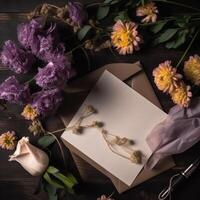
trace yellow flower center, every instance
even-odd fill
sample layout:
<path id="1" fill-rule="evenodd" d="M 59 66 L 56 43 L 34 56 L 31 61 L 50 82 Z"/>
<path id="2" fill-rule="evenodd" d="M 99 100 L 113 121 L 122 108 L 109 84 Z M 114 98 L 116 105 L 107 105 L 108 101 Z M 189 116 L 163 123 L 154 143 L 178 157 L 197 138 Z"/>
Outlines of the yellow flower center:
<path id="1" fill-rule="evenodd" d="M 183 83 L 182 85 L 174 90 L 171 94 L 172 99 L 174 103 L 179 105 L 182 106 L 187 107 L 189 105 L 191 94 L 189 93 L 191 93 Z"/>
<path id="2" fill-rule="evenodd" d="M 132 36 L 131 32 L 128 30 L 122 30 L 124 31 L 116 32 L 115 34 L 113 43 L 117 46 L 119 46 L 123 48 L 123 47 L 127 47 L 128 46 L 133 42 L 134 38 Z"/>
<path id="3" fill-rule="evenodd" d="M 29 105 L 26 105 L 21 115 L 25 117 L 25 119 L 32 120 L 33 120 L 38 117 L 38 113 L 36 109 L 34 109 L 31 105 L 27 104 Z"/>
<path id="4" fill-rule="evenodd" d="M 148 16 L 149 15 L 153 15 L 154 13 L 155 15 L 154 10 L 151 6 L 147 6 L 145 9 L 145 15 L 147 15 Z"/>
<path id="5" fill-rule="evenodd" d="M 171 72 L 172 71 L 167 70 L 163 70 L 161 74 L 158 76 L 159 80 L 159 81 L 163 82 L 164 85 L 169 84 L 173 81 L 173 76 Z"/>
<path id="6" fill-rule="evenodd" d="M 5 136 L 4 141 L 5 144 L 8 145 L 8 146 L 13 144 L 13 142 L 12 138 L 8 137 L 10 136 Z"/>
<path id="7" fill-rule="evenodd" d="M 195 84 L 198 85 L 200 84 L 200 60 L 196 58 L 193 58 L 191 59 L 185 63 L 184 70 L 185 76 Z"/>
<path id="8" fill-rule="evenodd" d="M 15 148 L 16 142 L 16 138 L 14 133 L 7 131 L 9 132 L 3 133 L 0 137 L 0 147 L 4 149 L 11 150 L 13 150 Z"/>

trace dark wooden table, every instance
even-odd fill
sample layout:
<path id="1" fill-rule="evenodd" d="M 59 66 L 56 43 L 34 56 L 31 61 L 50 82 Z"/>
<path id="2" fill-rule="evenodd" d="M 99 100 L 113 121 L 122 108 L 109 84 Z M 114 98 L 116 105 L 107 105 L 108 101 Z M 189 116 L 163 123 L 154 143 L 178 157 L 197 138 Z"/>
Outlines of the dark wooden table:
<path id="1" fill-rule="evenodd" d="M 140 60 L 143 65 L 145 71 L 149 78 L 162 105 L 164 110 L 168 111 L 173 105 L 168 96 L 162 94 L 156 89 L 152 79 L 152 69 L 157 66 L 161 62 L 167 60 L 172 60 L 175 65 L 186 47 L 185 46 L 177 50 L 167 50 L 161 46 L 154 48 L 147 45 L 142 48 L 142 50 L 130 56 L 115 56 L 106 50 L 94 55 L 90 55 L 92 70 L 102 66 L 105 64 L 115 62 L 132 62 Z M 0 200 L 35 200 L 46 199 L 46 196 L 43 192 L 38 195 L 33 195 L 39 180 L 39 178 L 30 176 L 17 162 L 8 162 L 8 156 L 12 153 L 4 150 L 0 150 Z M 167 183 L 170 176 L 186 166 L 192 160 L 199 155 L 200 150 L 199 143 L 185 153 L 175 156 L 175 159 L 177 166 L 170 170 L 120 195 L 115 194 L 115 198 L 121 200 L 156 200 L 158 194 Z M 0 43 L 1 47 L 5 40 L 12 39 L 16 40 L 16 28 L 17 24 L 24 20 L 24 14 L 29 11 L 30 11 L 39 3 L 45 3 L 41 0 L 28 1 L 26 0 L 0 0 Z M 7 112 L 0 112 L 0 132 L 3 133 L 3 132 L 11 129 L 16 131 L 19 138 L 25 135 L 30 137 L 32 143 L 36 143 L 37 137 L 32 136 L 27 130 L 28 123 L 19 116 L 20 109 L 10 104 Z M 173 199 L 178 200 L 199 200 L 200 196 L 200 192 L 199 188 L 200 182 L 200 174 L 198 171 L 183 187 L 174 194 Z M 78 199 L 96 199 L 97 196 L 103 193 L 107 194 L 112 193 L 113 189 L 112 184 L 104 185 L 95 185 L 83 184 L 79 192 L 80 194 Z M 46 126 L 49 130 L 54 130 L 63 127 L 63 124 L 57 116 L 50 117 L 52 118 L 47 119 Z M 59 151 L 56 146 L 53 146 L 56 157 L 55 162 L 57 166 L 63 167 Z M 7 77 L 14 73 L 7 71 L 0 71 L 0 83 Z M 70 168 L 76 175 L 76 170 L 67 150 L 65 151 L 66 155 L 68 158 Z M 199 41 L 197 40 L 190 52 L 190 54 L 199 53 Z M 47 2 L 61 5 L 66 2 L 63 0 L 49 0 L 44 2 Z"/>

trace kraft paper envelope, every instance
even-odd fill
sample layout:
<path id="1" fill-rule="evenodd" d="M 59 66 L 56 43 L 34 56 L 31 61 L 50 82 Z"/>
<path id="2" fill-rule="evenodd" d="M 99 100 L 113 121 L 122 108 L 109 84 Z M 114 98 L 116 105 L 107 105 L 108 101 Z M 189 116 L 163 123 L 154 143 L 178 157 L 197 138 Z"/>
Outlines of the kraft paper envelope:
<path id="1" fill-rule="evenodd" d="M 125 80 L 133 76 L 128 82 L 130 84 L 131 82 L 132 87 L 141 94 L 147 98 L 153 103 L 159 107 L 160 105 L 147 78 L 141 68 L 139 63 L 131 64 L 126 64 L 123 63 L 119 64 L 113 64 L 107 65 L 91 73 L 85 77 L 79 80 L 75 81 L 69 85 L 71 92 L 68 96 L 68 102 L 65 103 L 67 107 L 65 112 L 63 109 L 62 119 L 66 126 L 67 126 L 87 95 L 90 89 L 95 83 L 104 70 L 106 69 L 122 80 Z M 125 184 L 117 178 L 110 173 L 104 169 L 93 160 L 89 158 L 69 143 L 67 141 L 63 140 L 66 146 L 73 152 L 111 179 L 119 193 L 127 190 L 136 185 L 170 168 L 175 165 L 172 158 L 164 159 L 156 169 L 151 171 L 144 169 L 139 174 L 134 181 L 131 186 Z"/>

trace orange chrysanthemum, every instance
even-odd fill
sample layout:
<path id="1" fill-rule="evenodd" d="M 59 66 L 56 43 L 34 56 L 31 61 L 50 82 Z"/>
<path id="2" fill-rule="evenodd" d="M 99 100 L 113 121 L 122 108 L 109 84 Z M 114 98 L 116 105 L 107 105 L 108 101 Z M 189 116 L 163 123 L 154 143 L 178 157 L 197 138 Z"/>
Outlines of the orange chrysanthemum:
<path id="1" fill-rule="evenodd" d="M 183 107 L 188 107 L 192 96 L 192 92 L 190 90 L 190 86 L 186 86 L 183 82 L 181 82 L 179 87 L 178 87 L 170 94 L 173 102 L 178 105 L 179 105 Z"/>
<path id="2" fill-rule="evenodd" d="M 0 147 L 4 149 L 11 150 L 13 150 L 15 148 L 16 144 L 16 139 L 17 139 L 15 135 L 15 132 L 13 131 L 9 131 L 4 133 L 0 136 Z"/>
<path id="3" fill-rule="evenodd" d="M 193 55 L 195 56 L 190 56 L 189 60 L 185 62 L 184 67 L 184 73 L 187 79 L 189 80 L 196 85 L 200 85 L 200 57 L 197 55 Z"/>
<path id="4" fill-rule="evenodd" d="M 113 46 L 118 50 L 119 54 L 124 55 L 133 53 L 133 51 L 138 50 L 139 50 L 139 44 L 142 43 L 142 40 L 138 33 L 136 24 L 132 22 L 126 22 L 124 23 L 120 20 L 118 20 L 113 27 L 113 30 L 111 34 L 111 41 Z"/>
<path id="5" fill-rule="evenodd" d="M 38 113 L 36 109 L 34 109 L 31 105 L 27 104 L 29 105 L 26 105 L 22 113 L 21 114 L 25 119 L 29 120 L 33 120 L 37 118 L 38 117 Z"/>
<path id="6" fill-rule="evenodd" d="M 171 93 L 174 89 L 178 87 L 178 83 L 179 81 L 182 77 L 183 76 L 179 74 L 175 71 L 177 70 L 171 66 L 171 61 L 166 61 L 163 63 L 159 64 L 159 66 L 153 70 L 154 81 L 159 90 L 162 90 L 160 91 Z"/>
<path id="7" fill-rule="evenodd" d="M 136 11 L 136 15 L 141 17 L 145 17 L 142 20 L 143 23 L 147 23 L 151 22 L 152 23 L 156 22 L 157 18 L 158 11 L 157 7 L 154 2 L 150 2 L 144 5 L 139 6 Z"/>

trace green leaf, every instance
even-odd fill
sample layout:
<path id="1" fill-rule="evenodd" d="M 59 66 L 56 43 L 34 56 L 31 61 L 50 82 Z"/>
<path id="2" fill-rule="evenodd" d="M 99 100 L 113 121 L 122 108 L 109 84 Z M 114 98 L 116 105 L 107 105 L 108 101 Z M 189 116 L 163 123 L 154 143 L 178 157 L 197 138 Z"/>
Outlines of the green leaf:
<path id="1" fill-rule="evenodd" d="M 52 179 L 47 172 L 43 175 L 43 177 L 48 183 L 56 188 L 59 188 L 64 189 L 64 186 L 59 183 L 55 180 Z"/>
<path id="2" fill-rule="evenodd" d="M 84 27 L 82 28 L 78 31 L 77 36 L 80 41 L 84 39 L 87 34 L 91 29 L 92 27 L 89 25 L 84 25 L 86 26 L 82 26 Z"/>
<path id="3" fill-rule="evenodd" d="M 46 135 L 42 137 L 38 140 L 38 145 L 43 148 L 46 148 L 50 145 L 55 142 L 55 138 L 53 136 L 49 135 Z"/>
<path id="4" fill-rule="evenodd" d="M 114 0 L 106 0 L 102 3 L 107 4 L 108 4 L 112 2 Z"/>
<path id="5" fill-rule="evenodd" d="M 120 0 L 114 0 L 109 4 L 112 5 L 119 3 Z"/>
<path id="6" fill-rule="evenodd" d="M 110 8 L 109 6 L 101 6 L 98 8 L 97 15 L 97 19 L 100 20 L 104 18 L 108 15 Z"/>
<path id="7" fill-rule="evenodd" d="M 162 30 L 162 28 L 166 25 L 168 21 L 159 21 L 154 25 L 152 26 L 151 30 L 153 33 L 157 33 Z"/>
<path id="8" fill-rule="evenodd" d="M 173 49 L 177 48 L 181 45 L 186 41 L 186 37 L 189 32 L 187 29 L 179 32 L 177 37 L 176 40 L 166 43 L 165 47 L 169 49 L 173 48 Z"/>
<path id="9" fill-rule="evenodd" d="M 53 174 L 58 173 L 60 171 L 58 169 L 52 166 L 49 166 L 47 170 L 48 173 Z"/>
<path id="10" fill-rule="evenodd" d="M 119 12 L 118 16 L 116 16 L 114 20 L 116 21 L 119 20 L 124 21 L 129 20 L 129 19 L 128 15 L 126 11 L 123 11 Z"/>
<path id="11" fill-rule="evenodd" d="M 57 194 L 56 191 L 57 193 L 57 188 L 56 188 L 48 183 L 45 183 L 44 188 L 48 195 L 49 200 L 57 200 L 58 198 Z"/>
<path id="12" fill-rule="evenodd" d="M 165 42 L 169 40 L 177 33 L 178 29 L 176 28 L 170 28 L 172 29 L 168 29 L 163 32 L 159 37 L 155 39 L 154 44 L 164 43 Z"/>
<path id="13" fill-rule="evenodd" d="M 73 189 L 74 185 L 78 184 L 77 183 L 77 180 L 75 178 L 72 174 L 70 174 L 66 176 L 60 173 L 55 173 L 57 174 L 51 174 L 54 176 L 58 179 L 63 182 L 63 183 L 66 187 L 70 193 L 73 193 Z"/>

